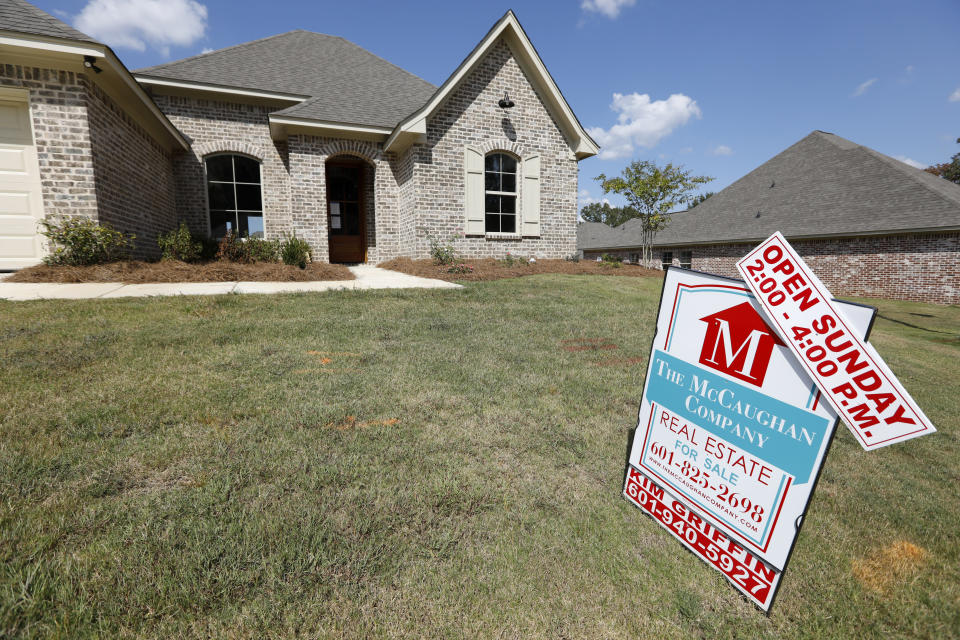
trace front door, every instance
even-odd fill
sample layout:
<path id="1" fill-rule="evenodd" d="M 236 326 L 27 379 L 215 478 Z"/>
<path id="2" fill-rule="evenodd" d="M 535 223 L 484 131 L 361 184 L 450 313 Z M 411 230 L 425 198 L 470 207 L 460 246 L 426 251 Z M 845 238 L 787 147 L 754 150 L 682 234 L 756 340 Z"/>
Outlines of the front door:
<path id="1" fill-rule="evenodd" d="M 363 263 L 366 257 L 365 230 L 362 193 L 363 175 L 363 166 L 359 164 L 328 163 L 326 169 L 328 212 L 329 259 L 331 263 Z"/>

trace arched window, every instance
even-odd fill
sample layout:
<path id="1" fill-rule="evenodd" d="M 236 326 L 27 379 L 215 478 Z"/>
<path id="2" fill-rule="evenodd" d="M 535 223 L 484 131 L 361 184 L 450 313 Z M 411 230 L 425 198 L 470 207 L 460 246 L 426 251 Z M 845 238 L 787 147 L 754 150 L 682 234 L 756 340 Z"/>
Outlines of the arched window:
<path id="1" fill-rule="evenodd" d="M 513 156 L 500 152 L 494 152 L 486 155 L 484 176 L 485 182 L 485 233 L 517 233 L 517 160 Z"/>
<path id="2" fill-rule="evenodd" d="M 221 239 L 229 230 L 241 237 L 262 237 L 264 233 L 260 165 L 258 161 L 242 155 L 215 155 L 205 159 L 211 236 L 216 239 Z"/>

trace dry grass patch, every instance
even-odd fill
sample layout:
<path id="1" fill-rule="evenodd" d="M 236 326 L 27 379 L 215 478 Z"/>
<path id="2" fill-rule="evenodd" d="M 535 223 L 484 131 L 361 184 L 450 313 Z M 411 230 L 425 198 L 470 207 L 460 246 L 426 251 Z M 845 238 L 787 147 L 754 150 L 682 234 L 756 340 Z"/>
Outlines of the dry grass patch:
<path id="1" fill-rule="evenodd" d="M 854 575 L 863 586 L 876 593 L 884 593 L 893 585 L 904 581 L 917 573 L 928 556 L 928 551 L 910 542 L 901 540 L 884 547 L 865 557 L 854 561 L 852 569 Z"/>
<path id="2" fill-rule="evenodd" d="M 21 270 L 9 276 L 5 281 L 26 283 L 37 282 L 72 283 L 99 282 L 120 282 L 131 284 L 177 282 L 297 281 L 351 280 L 355 278 L 346 266 L 321 263 L 311 263 L 304 269 L 294 266 L 276 263 L 260 263 L 244 264 L 221 261 L 193 264 L 169 260 L 158 262 L 124 261 L 92 266 L 59 266 L 39 265 Z"/>
<path id="3" fill-rule="evenodd" d="M 511 263 L 493 258 L 462 261 L 473 270 L 467 273 L 450 272 L 451 265 L 438 265 L 431 259 L 415 260 L 407 258 L 398 258 L 378 265 L 379 267 L 393 270 L 415 276 L 453 281 L 486 281 L 540 274 L 597 275 L 610 275 L 640 277 L 661 277 L 663 272 L 634 265 L 589 261 L 583 260 L 576 262 L 565 260 L 538 260 L 534 263 L 516 260 Z"/>

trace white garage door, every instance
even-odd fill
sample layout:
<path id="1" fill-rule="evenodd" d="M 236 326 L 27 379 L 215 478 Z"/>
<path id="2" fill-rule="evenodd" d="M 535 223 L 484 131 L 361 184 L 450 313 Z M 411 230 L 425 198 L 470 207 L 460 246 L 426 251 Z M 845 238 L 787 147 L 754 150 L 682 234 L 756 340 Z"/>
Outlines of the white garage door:
<path id="1" fill-rule="evenodd" d="M 23 100 L 13 99 L 0 95 L 0 269 L 15 269 L 37 264 L 43 256 L 42 238 L 39 233 L 39 222 L 43 217 L 43 210 L 39 169 L 36 151 L 33 141 L 29 107 L 25 94 Z"/>

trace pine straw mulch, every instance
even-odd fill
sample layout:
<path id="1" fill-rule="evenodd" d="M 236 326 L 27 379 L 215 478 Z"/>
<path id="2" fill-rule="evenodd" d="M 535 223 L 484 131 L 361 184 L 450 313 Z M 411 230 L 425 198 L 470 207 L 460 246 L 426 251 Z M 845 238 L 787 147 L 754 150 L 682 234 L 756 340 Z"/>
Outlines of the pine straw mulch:
<path id="1" fill-rule="evenodd" d="M 594 261 L 583 260 L 576 262 L 559 259 L 548 259 L 538 260 L 534 263 L 516 261 L 512 266 L 502 260 L 490 258 L 484 259 L 466 260 L 459 264 L 465 264 L 472 268 L 472 273 L 451 273 L 449 265 L 437 265 L 431 259 L 412 260 L 408 258 L 398 258 L 376 265 L 382 268 L 389 269 L 416 276 L 453 281 L 486 281 L 540 274 L 605 275 L 641 277 L 661 277 L 664 272 L 635 265 L 625 264 L 598 263 Z"/>
<path id="2" fill-rule="evenodd" d="M 4 282 L 32 283 L 37 282 L 72 283 L 97 282 L 120 282 L 131 284 L 177 282 L 291 281 L 311 281 L 352 280 L 355 276 L 343 265 L 319 263 L 311 263 L 304 269 L 294 266 L 275 263 L 258 263 L 244 264 L 220 261 L 192 264 L 171 260 L 158 262 L 122 261 L 99 265 L 78 267 L 40 265 L 20 270 L 7 277 Z"/>

